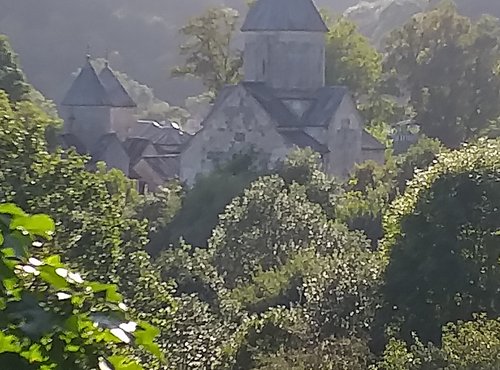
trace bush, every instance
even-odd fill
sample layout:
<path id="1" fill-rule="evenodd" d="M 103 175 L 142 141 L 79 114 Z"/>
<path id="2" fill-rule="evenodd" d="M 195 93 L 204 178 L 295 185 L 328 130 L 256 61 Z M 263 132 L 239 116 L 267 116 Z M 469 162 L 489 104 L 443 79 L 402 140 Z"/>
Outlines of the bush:
<path id="1" fill-rule="evenodd" d="M 447 323 L 459 320 L 470 320 L 474 312 L 482 312 L 495 317 L 500 314 L 500 271 L 499 266 L 500 220 L 497 213 L 500 208 L 500 140 L 481 140 L 476 144 L 468 146 L 461 150 L 440 156 L 436 163 L 426 171 L 418 173 L 407 189 L 406 194 L 394 203 L 385 220 L 386 239 L 383 244 L 388 260 L 384 291 L 386 303 L 385 315 L 399 323 L 403 339 L 411 340 L 411 333 L 416 332 L 424 341 L 431 340 L 439 344 L 441 335 L 441 327 Z"/>

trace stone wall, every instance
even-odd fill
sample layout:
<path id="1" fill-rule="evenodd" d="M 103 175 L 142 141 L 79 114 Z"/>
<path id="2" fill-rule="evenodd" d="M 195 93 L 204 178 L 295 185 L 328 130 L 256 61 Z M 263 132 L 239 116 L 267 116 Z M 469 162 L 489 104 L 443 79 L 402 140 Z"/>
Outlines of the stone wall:
<path id="1" fill-rule="evenodd" d="M 137 119 L 135 115 L 135 108 L 120 107 L 118 108 L 111 108 L 111 130 L 115 132 L 119 138 L 123 141 L 127 138 L 131 128 L 137 125 Z"/>
<path id="2" fill-rule="evenodd" d="M 286 144 L 282 136 L 276 131 L 275 126 L 268 115 L 255 100 L 243 87 L 239 86 L 231 87 L 232 91 L 223 102 L 219 103 L 204 122 L 203 127 L 192 139 L 181 155 L 181 169 L 180 174 L 181 180 L 189 184 L 193 184 L 197 175 L 209 173 L 218 165 L 233 159 L 234 154 L 252 150 L 269 156 L 269 165 L 272 166 L 277 162 L 285 158 L 291 149 L 290 145 Z"/>
<path id="3" fill-rule="evenodd" d="M 111 132 L 111 108 L 107 107 L 63 106 L 60 113 L 64 121 L 64 132 L 73 134 L 85 145 L 88 150 L 92 150 L 99 139 L 105 134 Z"/>
<path id="4" fill-rule="evenodd" d="M 362 138 L 363 122 L 352 99 L 346 95 L 340 105 L 329 126 L 328 133 L 328 147 L 330 151 L 326 159 L 326 171 L 335 176 L 344 178 L 347 177 L 356 164 L 363 162 L 362 147 Z"/>
<path id="5" fill-rule="evenodd" d="M 289 31 L 285 32 L 245 32 L 244 68 L 244 81 L 250 81 L 267 82 L 271 87 L 289 89 L 314 89 L 324 86 L 325 82 L 325 42 L 323 33 L 315 32 L 308 32 Z"/>

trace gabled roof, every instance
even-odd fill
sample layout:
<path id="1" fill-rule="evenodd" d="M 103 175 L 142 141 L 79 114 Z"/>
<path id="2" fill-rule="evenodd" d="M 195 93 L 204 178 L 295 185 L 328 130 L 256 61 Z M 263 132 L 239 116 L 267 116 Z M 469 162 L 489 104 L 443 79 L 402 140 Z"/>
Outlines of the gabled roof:
<path id="1" fill-rule="evenodd" d="M 303 123 L 309 126 L 323 126 L 328 124 L 333 116 L 336 112 L 345 96 L 350 92 L 346 86 L 328 86 L 318 89 L 312 97 L 313 103 L 310 107 L 304 114 L 302 118 Z"/>
<path id="2" fill-rule="evenodd" d="M 178 176 L 180 171 L 180 159 L 178 155 L 160 155 L 156 156 L 146 156 L 142 158 L 159 177 L 164 181 L 172 179 Z"/>
<path id="3" fill-rule="evenodd" d="M 99 78 L 102 84 L 105 88 L 111 101 L 113 107 L 129 107 L 133 108 L 137 106 L 126 90 L 118 79 L 115 75 L 110 69 L 108 64 L 106 64 L 103 70 L 99 74 Z"/>
<path id="4" fill-rule="evenodd" d="M 122 148 L 125 153 L 123 146 L 116 133 L 112 132 L 101 136 L 94 146 L 91 151 L 92 160 L 97 162 L 98 161 L 104 160 L 105 154 L 112 145 Z"/>
<path id="5" fill-rule="evenodd" d="M 70 88 L 62 102 L 62 106 L 112 106 L 112 101 L 107 91 L 101 82 L 88 56 L 86 62 Z"/>
<path id="6" fill-rule="evenodd" d="M 362 149 L 365 150 L 384 150 L 387 148 L 382 143 L 368 132 L 365 130 L 363 130 L 362 135 Z"/>
<path id="7" fill-rule="evenodd" d="M 144 138 L 128 138 L 123 144 L 124 148 L 127 152 L 131 161 L 131 163 L 135 164 L 141 159 L 144 152 L 152 143 L 148 139 Z"/>
<path id="8" fill-rule="evenodd" d="M 241 84 L 257 101 L 275 122 L 280 126 L 299 126 L 300 122 L 297 116 L 290 112 L 290 111 L 279 97 L 274 93 L 273 89 L 269 87 L 263 82 L 242 82 Z"/>
<path id="9" fill-rule="evenodd" d="M 171 146 L 181 145 L 188 141 L 191 135 L 181 130 L 177 125 L 170 123 L 159 123 L 155 121 L 141 120 L 133 127 L 129 135 L 129 138 L 140 138 L 149 140 L 152 143 L 156 145 Z"/>
<path id="10" fill-rule="evenodd" d="M 301 148 L 306 148 L 308 147 L 315 151 L 319 153 L 326 153 L 329 151 L 328 148 L 303 131 L 299 129 L 295 129 L 293 130 L 279 130 L 278 132 L 288 141 L 293 144 Z"/>
<path id="11" fill-rule="evenodd" d="M 323 20 L 318 10 L 312 0 L 257 0 L 257 2 L 251 7 L 243 25 L 241 29 L 243 32 L 248 31 L 289 31 L 328 32 L 328 29 Z"/>
<path id="12" fill-rule="evenodd" d="M 335 114 L 345 96 L 348 94 L 348 88 L 341 86 L 335 86 L 323 87 L 313 92 L 309 91 L 291 90 L 287 91 L 274 89 L 261 82 L 241 82 L 242 86 L 252 95 L 275 122 L 281 127 L 327 126 L 331 119 Z M 306 100 L 310 103 L 309 107 L 300 118 L 289 110 L 284 102 L 291 99 Z"/>

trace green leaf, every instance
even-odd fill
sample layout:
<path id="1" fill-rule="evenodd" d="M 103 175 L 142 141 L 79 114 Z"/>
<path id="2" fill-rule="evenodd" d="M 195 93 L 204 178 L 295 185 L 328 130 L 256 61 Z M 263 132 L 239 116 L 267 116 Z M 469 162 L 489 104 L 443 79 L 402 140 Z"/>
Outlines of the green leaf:
<path id="1" fill-rule="evenodd" d="M 0 213 L 7 214 L 14 216 L 25 217 L 27 216 L 25 212 L 20 208 L 14 204 L 10 204 L 8 203 L 6 204 L 0 204 Z"/>
<path id="2" fill-rule="evenodd" d="M 112 356 L 107 359 L 113 366 L 115 370 L 143 370 L 143 367 L 138 364 L 137 362 L 127 359 L 127 357 L 123 356 Z"/>
<path id="3" fill-rule="evenodd" d="M 111 284 L 107 284 L 97 283 L 94 282 L 89 285 L 90 287 L 93 291 L 95 293 L 105 292 L 106 301 L 114 303 L 118 303 L 122 302 L 123 299 L 121 295 L 117 292 L 117 288 L 116 285 Z"/>
<path id="4" fill-rule="evenodd" d="M 54 233 L 55 229 L 55 223 L 49 216 L 45 215 L 32 215 L 34 216 L 16 217 L 12 220 L 10 225 L 11 229 L 17 229 L 25 230 L 31 234 L 37 236 L 41 236 L 45 238 L 50 239 Z"/>
<path id="5" fill-rule="evenodd" d="M 136 343 L 142 346 L 159 359 L 164 361 L 163 355 L 158 345 L 154 343 L 154 339 L 160 334 L 160 330 L 157 328 L 149 324 L 144 322 L 139 322 L 139 327 L 143 330 L 137 330 L 134 334 L 135 340 L 136 338 Z"/>
<path id="6" fill-rule="evenodd" d="M 63 265 L 61 261 L 61 257 L 58 255 L 52 255 L 54 256 L 50 256 L 44 259 L 45 264 L 49 265 L 56 268 L 63 267 Z"/>
<path id="7" fill-rule="evenodd" d="M 57 290 L 61 290 L 67 288 L 68 288 L 69 284 L 67 280 L 56 273 L 56 269 L 52 266 L 45 265 L 40 267 L 39 268 L 41 278 Z"/>
<path id="8" fill-rule="evenodd" d="M 4 333 L 0 332 L 0 353 L 11 352 L 15 353 L 19 353 L 21 350 L 21 346 L 19 342 L 17 337 L 13 335 L 5 335 Z"/>

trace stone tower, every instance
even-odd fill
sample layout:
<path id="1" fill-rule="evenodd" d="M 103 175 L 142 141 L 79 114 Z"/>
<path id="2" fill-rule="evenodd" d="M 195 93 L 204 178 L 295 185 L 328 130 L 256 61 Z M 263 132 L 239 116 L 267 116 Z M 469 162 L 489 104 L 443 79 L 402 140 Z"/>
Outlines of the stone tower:
<path id="1" fill-rule="evenodd" d="M 137 122 L 135 114 L 136 108 L 136 104 L 129 95 L 121 83 L 109 67 L 108 63 L 106 63 L 104 69 L 99 74 L 99 79 L 106 90 L 111 101 L 111 105 L 112 105 L 110 117 L 111 121 L 111 130 L 116 133 L 120 140 L 124 141 L 128 136 L 131 129 Z"/>
<path id="2" fill-rule="evenodd" d="M 312 0 L 258 0 L 251 8 L 241 30 L 245 33 L 244 68 L 244 75 L 245 81 L 254 82 L 264 82 L 272 88 L 285 89 L 298 89 L 302 90 L 317 89 L 325 85 L 325 34 L 328 30 Z"/>
<path id="3" fill-rule="evenodd" d="M 95 150 L 96 145 L 103 136 L 112 133 L 123 139 L 135 120 L 134 115 L 135 104 L 108 66 L 98 75 L 88 55 L 85 62 L 61 104 L 61 114 L 64 121 L 64 133 L 73 135 L 84 147 L 86 152 L 90 153 Z"/>

